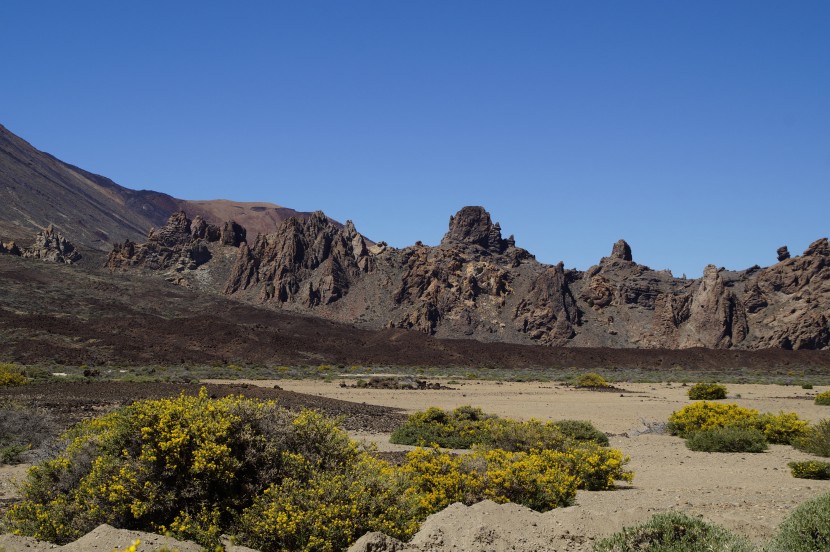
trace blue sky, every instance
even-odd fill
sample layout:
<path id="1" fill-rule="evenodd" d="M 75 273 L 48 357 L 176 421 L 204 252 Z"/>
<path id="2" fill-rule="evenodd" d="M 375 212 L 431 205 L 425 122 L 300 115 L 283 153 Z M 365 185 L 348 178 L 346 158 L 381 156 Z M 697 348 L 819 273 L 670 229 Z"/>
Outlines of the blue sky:
<path id="1" fill-rule="evenodd" d="M 118 2 L 5 0 L 0 6 L 3 51 L 0 122 L 37 147 L 130 188 L 156 189 L 182 198 L 273 202 L 300 210 L 322 210 L 338 220 L 352 219 L 364 235 L 398 246 L 439 243 L 451 214 L 464 205 L 484 205 L 503 229 L 540 260 L 583 269 L 595 263 L 621 237 L 631 244 L 636 261 L 696 277 L 707 262 L 736 269 L 775 263 L 775 249 L 785 243 L 798 254 L 813 240 L 830 234 L 830 2 L 699 1 L 517 2 L 457 1 L 379 2 Z"/>

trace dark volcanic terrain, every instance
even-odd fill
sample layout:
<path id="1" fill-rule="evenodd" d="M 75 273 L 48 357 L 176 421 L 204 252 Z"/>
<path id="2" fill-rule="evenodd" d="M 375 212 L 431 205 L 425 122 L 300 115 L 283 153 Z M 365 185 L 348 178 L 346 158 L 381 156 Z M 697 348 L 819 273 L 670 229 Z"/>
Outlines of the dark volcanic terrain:
<path id="1" fill-rule="evenodd" d="M 521 368 L 551 368 L 585 370 L 636 369 L 660 373 L 688 370 L 700 373 L 764 375 L 769 374 L 824 374 L 830 366 L 830 351 L 787 351 L 779 349 L 756 351 L 693 349 L 689 350 L 586 348 L 556 348 L 436 338 L 420 332 L 396 328 L 370 330 L 300 314 L 251 305 L 214 294 L 201 293 L 138 273 L 115 273 L 0 254 L 0 361 L 14 361 L 26 364 L 67 365 L 114 366 L 249 363 L 272 366 L 331 364 L 381 366 L 421 366 Z"/>

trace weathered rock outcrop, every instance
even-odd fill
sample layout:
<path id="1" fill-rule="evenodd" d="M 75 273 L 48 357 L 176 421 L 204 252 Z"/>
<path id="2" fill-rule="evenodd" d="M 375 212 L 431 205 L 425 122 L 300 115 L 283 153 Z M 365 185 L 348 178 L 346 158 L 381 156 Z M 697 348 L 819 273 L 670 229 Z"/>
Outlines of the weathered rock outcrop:
<path id="1" fill-rule="evenodd" d="M 21 256 L 22 252 L 19 248 L 14 241 L 4 242 L 0 241 L 0 254 L 5 254 L 17 256 Z"/>
<path id="2" fill-rule="evenodd" d="M 151 229 L 148 235 L 147 242 L 143 244 L 137 244 L 128 240 L 119 244 L 115 244 L 104 266 L 113 272 L 133 268 L 162 271 L 178 271 L 193 270 L 206 263 L 213 257 L 208 245 L 214 242 L 230 245 L 238 245 L 244 240 L 245 230 L 232 221 L 225 223 L 223 228 L 207 223 L 198 215 L 192 222 L 182 210 L 171 216 L 165 225 L 157 229 Z"/>
<path id="3" fill-rule="evenodd" d="M 36 234 L 33 244 L 22 251 L 22 256 L 28 258 L 38 259 L 51 262 L 70 264 L 77 262 L 82 258 L 81 254 L 75 249 L 74 245 L 55 229 L 53 225 L 49 226 Z"/>
<path id="4" fill-rule="evenodd" d="M 451 218 L 448 231 L 438 246 L 417 245 L 397 250 L 382 242 L 371 246 L 350 222 L 340 228 L 319 211 L 306 220 L 294 218 L 281 223 L 274 232 L 245 243 L 244 231 L 229 223 L 220 229 L 197 218 L 191 224 L 183 214 L 173 217 L 165 227 L 152 231 L 148 243 L 140 247 L 129 243 L 117 247 L 109 259 L 111 267 L 138 265 L 149 267 L 190 267 L 214 260 L 199 245 L 213 242 L 239 246 L 221 291 L 238 299 L 373 328 L 404 328 L 444 337 L 471 337 L 479 340 L 591 347 L 706 348 L 830 348 L 830 248 L 826 239 L 815 242 L 800 256 L 787 258 L 768 268 L 753 267 L 739 272 L 707 267 L 701 279 L 676 278 L 667 270 L 656 271 L 635 262 L 630 246 L 621 239 L 613 245 L 610 255 L 586 271 L 566 270 L 563 264 L 543 265 L 511 238 L 503 238 L 499 226 L 482 207 L 465 207 Z"/>
<path id="5" fill-rule="evenodd" d="M 260 302 L 297 303 L 307 307 L 331 304 L 347 294 L 352 283 L 362 274 L 372 270 L 373 264 L 365 239 L 356 230 L 350 220 L 343 228 L 338 228 L 321 212 L 316 212 L 307 220 L 292 218 L 280 224 L 275 233 L 257 237 L 253 244 L 240 247 L 236 262 L 224 290 L 228 295 L 255 288 L 259 290 L 257 296 Z"/>

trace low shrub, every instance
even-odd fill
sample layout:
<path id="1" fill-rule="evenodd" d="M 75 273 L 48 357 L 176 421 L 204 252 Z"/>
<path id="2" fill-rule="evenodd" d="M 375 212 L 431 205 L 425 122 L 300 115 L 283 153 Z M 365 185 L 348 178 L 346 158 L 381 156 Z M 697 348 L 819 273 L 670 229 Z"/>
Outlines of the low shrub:
<path id="1" fill-rule="evenodd" d="M 71 542 L 104 522 L 117 527 L 171 534 L 181 539 L 194 540 L 209 548 L 217 546 L 220 534 L 233 533 L 238 519 L 267 499 L 263 495 L 268 488 L 298 493 L 281 498 L 288 504 L 301 504 L 311 512 L 325 509 L 333 483 L 325 477 L 345 476 L 344 489 L 361 488 L 352 466 L 374 467 L 354 442 L 331 420 L 309 410 L 294 414 L 271 403 L 234 396 L 211 400 L 203 388 L 197 397 L 182 395 L 174 399 L 140 401 L 107 415 L 81 423 L 64 434 L 65 450 L 53 459 L 31 469 L 22 488 L 22 501 L 8 510 L 7 531 L 57 543 Z M 361 502 L 357 506 L 340 510 L 340 523 L 359 529 L 370 525 L 364 517 L 377 506 Z M 383 507 L 393 513 L 408 509 L 398 505 L 404 493 L 373 495 L 367 491 L 359 501 L 387 501 Z M 389 514 L 398 534 L 404 536 L 411 526 L 411 519 L 400 520 Z M 304 525 L 296 531 L 306 540 L 296 548 L 302 549 L 318 535 Z M 369 489 L 394 485 L 380 469 L 372 475 L 378 483 Z M 327 491 L 313 497 L 304 491 L 306 485 Z"/>
<path id="2" fill-rule="evenodd" d="M 474 408 L 470 406 L 463 406 L 451 411 L 447 411 L 434 407 L 410 415 L 404 424 L 394 431 L 390 438 L 391 443 L 424 446 L 430 446 L 434 444 L 449 448 L 471 448 L 474 444 L 481 443 L 487 433 L 486 422 L 497 417 L 486 414 L 479 408 Z"/>
<path id="3" fill-rule="evenodd" d="M 24 374 L 21 368 L 14 364 L 8 363 L 0 363 L 0 387 L 15 386 L 23 385 L 29 383 L 29 379 Z"/>
<path id="4" fill-rule="evenodd" d="M 812 552 L 830 550 L 830 492 L 806 502 L 797 507 L 779 526 L 777 534 L 765 548 L 764 552 Z"/>
<path id="5" fill-rule="evenodd" d="M 801 385 L 802 389 L 809 390 L 813 389 L 813 385 L 809 383 L 805 383 Z"/>
<path id="6" fill-rule="evenodd" d="M 765 451 L 768 447 L 767 441 L 759 430 L 752 428 L 732 426 L 710 428 L 695 432 L 686 438 L 686 444 L 688 448 L 695 451 L 710 452 L 734 452 L 757 453 Z"/>
<path id="7" fill-rule="evenodd" d="M 804 436 L 807 432 L 809 425 L 807 421 L 800 419 L 796 413 L 789 413 L 781 412 L 778 414 L 765 413 L 759 415 L 756 421 L 755 427 L 761 431 L 768 442 L 772 444 L 782 444 L 791 445 L 795 440 Z"/>
<path id="8" fill-rule="evenodd" d="M 796 448 L 805 452 L 819 456 L 826 457 L 830 457 L 830 419 L 825 419 L 809 427 L 803 435 L 793 440 L 792 445 Z"/>
<path id="9" fill-rule="evenodd" d="M 563 451 L 576 443 L 591 442 L 604 446 L 608 444 L 608 437 L 588 421 L 568 420 L 553 422 L 542 422 L 537 420 L 519 421 L 500 418 L 494 415 L 484 413 L 481 409 L 468 406 L 463 406 L 451 411 L 432 408 L 411 415 L 391 436 L 390 443 L 423 446 L 436 445 L 447 448 L 465 449 L 478 445 L 515 452 L 527 452 L 534 449 L 547 449 Z"/>
<path id="10" fill-rule="evenodd" d="M 247 544 L 261 550 L 336 550 L 345 549 L 358 538 L 368 531 L 381 531 L 396 538 L 407 539 L 417 531 L 420 520 L 433 510 L 423 506 L 418 492 L 407 492 L 408 480 L 396 476 L 394 469 L 386 463 L 363 454 L 357 461 L 338 470 L 317 471 L 306 481 L 293 478 L 287 478 L 268 487 L 241 516 L 236 537 Z"/>
<path id="11" fill-rule="evenodd" d="M 788 463 L 788 467 L 790 467 L 793 477 L 805 479 L 825 480 L 830 478 L 830 463 L 819 461 L 801 461 L 799 462 L 792 462 Z"/>
<path id="12" fill-rule="evenodd" d="M 670 512 L 655 515 L 648 521 L 642 524 L 625 528 L 621 531 L 596 543 L 593 548 L 594 552 L 631 552 L 648 550 L 650 552 L 694 552 L 698 551 L 717 552 L 751 552 L 755 549 L 752 544 L 742 537 L 736 535 L 724 528 L 681 513 Z"/>
<path id="13" fill-rule="evenodd" d="M 698 431 L 719 427 L 734 426 L 753 427 L 757 422 L 759 414 L 757 410 L 741 407 L 733 403 L 722 404 L 701 401 L 686 405 L 681 409 L 672 413 L 669 419 L 668 428 L 670 433 L 684 438 Z"/>
<path id="14" fill-rule="evenodd" d="M 0 400 L 0 463 L 10 464 L 35 460 L 45 457 L 49 454 L 48 450 L 59 432 L 51 415 L 45 409 L 33 408 L 17 401 Z"/>
<path id="15" fill-rule="evenodd" d="M 688 395 L 691 400 L 716 400 L 725 399 L 727 394 L 727 388 L 723 385 L 712 383 L 697 383 L 688 390 Z"/>
<path id="16" fill-rule="evenodd" d="M 816 395 L 815 400 L 815 405 L 830 405 L 830 391 L 825 391 Z"/>
<path id="17" fill-rule="evenodd" d="M 582 388 L 603 388 L 610 387 L 610 385 L 604 377 L 596 373 L 587 373 L 577 376 L 574 382 L 574 386 Z"/>
<path id="18" fill-rule="evenodd" d="M 552 423 L 568 438 L 579 442 L 593 442 L 601 446 L 608 446 L 609 442 L 607 435 L 595 427 L 590 421 L 580 420 L 561 420 Z"/>

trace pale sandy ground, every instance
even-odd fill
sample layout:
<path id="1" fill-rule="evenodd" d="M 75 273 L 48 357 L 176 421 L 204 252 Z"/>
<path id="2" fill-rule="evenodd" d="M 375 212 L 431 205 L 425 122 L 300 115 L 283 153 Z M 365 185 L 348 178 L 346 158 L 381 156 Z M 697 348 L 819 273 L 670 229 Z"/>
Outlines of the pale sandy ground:
<path id="1" fill-rule="evenodd" d="M 647 520 L 654 513 L 676 510 L 700 516 L 739 532 L 758 543 L 771 536 L 782 519 L 801 502 L 830 490 L 830 482 L 793 479 L 786 464 L 791 461 L 814 458 L 789 447 L 774 445 L 763 454 L 731 454 L 694 452 L 687 449 L 681 439 L 663 434 L 639 433 L 645 429 L 643 422 L 664 422 L 672 413 L 690 402 L 686 394 L 689 388 L 678 384 L 652 384 L 624 383 L 616 384 L 623 391 L 611 392 L 587 391 L 550 383 L 507 383 L 466 381 L 449 385 L 457 390 L 407 391 L 341 388 L 337 382 L 279 380 L 253 383 L 272 386 L 277 382 L 283 389 L 345 400 L 398 407 L 410 412 L 436 406 L 446 409 L 468 404 L 502 416 L 525 419 L 588 419 L 602 430 L 612 434 L 611 445 L 631 457 L 630 468 L 636 473 L 633 483 L 611 492 L 579 492 L 576 506 L 543 514 L 544 526 L 561 536 L 561 550 L 589 550 L 591 540 L 618 531 L 624 526 Z M 815 406 L 810 396 L 827 388 L 818 388 L 809 391 L 793 386 L 728 384 L 729 401 L 764 412 L 793 411 L 812 423 L 830 416 L 830 407 Z M 388 435 L 354 435 L 375 442 L 381 450 L 399 450 L 408 448 L 388 444 Z"/>
<path id="2" fill-rule="evenodd" d="M 586 419 L 612 435 L 611 444 L 631 457 L 629 468 L 636 472 L 634 483 L 620 485 L 618 491 L 579 492 L 575 506 L 540 514 L 515 505 L 482 504 L 466 509 L 460 506 L 438 514 L 426 522 L 413 550 L 518 550 L 589 551 L 593 540 L 647 519 L 655 513 L 676 510 L 700 516 L 761 542 L 773 534 L 777 525 L 797 504 L 830 490 L 830 481 L 797 480 L 790 475 L 786 462 L 812 458 L 787 446 L 773 446 L 763 454 L 723 454 L 690 452 L 679 438 L 646 432 L 645 422 L 664 422 L 672 412 L 689 403 L 685 388 L 678 384 L 617 384 L 623 391 L 599 392 L 576 389 L 550 383 L 506 383 L 465 381 L 451 386 L 456 390 L 404 391 L 340 388 L 337 382 L 279 380 L 247 382 L 268 387 L 278 384 L 288 390 L 351 401 L 398 407 L 410 412 L 435 406 L 447 409 L 469 404 L 502 416 L 525 419 Z M 830 415 L 830 407 L 817 406 L 808 397 L 827 388 L 806 391 L 796 386 L 729 385 L 729 401 L 764 412 L 793 411 L 813 423 Z M 14 493 L 8 481 L 22 473 L 22 467 L 0 468 L 0 493 L 5 498 Z M 388 444 L 388 434 L 357 434 L 353 436 L 376 443 L 381 450 L 403 450 L 408 448 Z M 33 550 L 22 543 L 0 540 L 10 550 Z M 118 547 L 128 544 L 122 534 Z"/>

